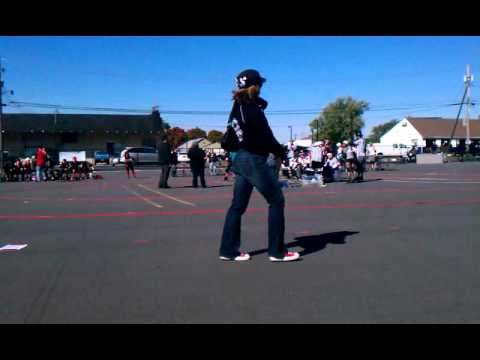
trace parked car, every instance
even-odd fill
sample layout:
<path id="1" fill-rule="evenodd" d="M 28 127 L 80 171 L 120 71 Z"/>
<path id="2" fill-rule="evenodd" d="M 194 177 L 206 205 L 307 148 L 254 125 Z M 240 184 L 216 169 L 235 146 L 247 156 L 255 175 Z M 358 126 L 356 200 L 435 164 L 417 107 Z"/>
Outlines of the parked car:
<path id="1" fill-rule="evenodd" d="M 125 153 L 127 149 L 131 157 L 135 164 L 151 164 L 158 163 L 158 153 L 156 149 L 152 147 L 126 147 L 120 154 L 118 163 L 125 163 Z"/>
<path id="2" fill-rule="evenodd" d="M 188 153 L 178 153 L 177 156 L 178 162 L 189 162 L 190 160 L 187 154 Z"/>
<path id="3" fill-rule="evenodd" d="M 102 162 L 100 163 L 104 163 L 109 164 L 110 160 L 108 152 L 104 151 L 95 151 L 94 154 L 94 163 L 96 164 Z"/>

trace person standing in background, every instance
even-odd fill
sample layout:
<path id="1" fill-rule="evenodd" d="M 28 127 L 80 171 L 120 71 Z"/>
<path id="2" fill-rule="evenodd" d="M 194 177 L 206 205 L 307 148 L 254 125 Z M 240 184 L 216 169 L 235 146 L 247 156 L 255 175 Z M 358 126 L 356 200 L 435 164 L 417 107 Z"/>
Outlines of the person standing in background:
<path id="1" fill-rule="evenodd" d="M 131 157 L 128 150 L 126 152 L 125 150 L 124 156 L 126 168 L 126 170 L 128 178 L 130 178 L 130 170 L 132 173 L 133 177 L 136 177 L 134 166 L 134 161 Z"/>
<path id="2" fill-rule="evenodd" d="M 224 179 L 224 181 L 228 181 L 229 176 L 231 176 L 231 171 L 233 163 L 234 158 L 236 153 L 234 152 L 228 152 L 225 157 L 225 159 L 227 162 L 227 166 L 225 170 Z"/>
<path id="3" fill-rule="evenodd" d="M 166 135 L 162 134 L 158 148 L 158 159 L 160 167 L 161 172 L 159 181 L 158 186 L 160 188 L 171 188 L 168 185 L 168 181 L 170 169 L 171 149 Z"/>
<path id="4" fill-rule="evenodd" d="M 369 165 L 369 169 L 373 171 L 374 170 L 376 170 L 376 150 L 372 143 L 370 143 L 367 148 L 366 154 L 367 158 L 367 162 Z"/>
<path id="5" fill-rule="evenodd" d="M 217 155 L 213 152 L 212 152 L 209 157 L 209 171 L 211 176 L 216 176 L 217 170 L 217 165 L 218 159 Z"/>
<path id="6" fill-rule="evenodd" d="M 176 177 L 177 173 L 178 156 L 176 152 L 177 151 L 172 150 L 170 154 L 170 158 L 171 172 L 172 177 Z"/>
<path id="7" fill-rule="evenodd" d="M 198 143 L 194 143 L 188 153 L 188 157 L 190 158 L 190 165 L 193 177 L 192 182 L 192 186 L 197 189 L 198 185 L 198 177 L 200 177 L 201 185 L 204 188 L 206 188 L 205 175 L 205 167 L 206 155 L 204 151 L 200 149 Z"/>
<path id="8" fill-rule="evenodd" d="M 365 165 L 365 149 L 366 151 L 365 141 L 361 132 L 362 131 L 358 131 L 357 134 L 357 138 L 354 143 L 355 144 L 355 148 L 357 161 L 357 181 L 363 181 L 363 177 Z"/>
<path id="9" fill-rule="evenodd" d="M 46 162 L 46 152 L 43 147 L 39 147 L 36 152 L 35 158 L 36 166 L 36 182 L 43 181 L 45 176 L 44 173 L 44 169 Z"/>

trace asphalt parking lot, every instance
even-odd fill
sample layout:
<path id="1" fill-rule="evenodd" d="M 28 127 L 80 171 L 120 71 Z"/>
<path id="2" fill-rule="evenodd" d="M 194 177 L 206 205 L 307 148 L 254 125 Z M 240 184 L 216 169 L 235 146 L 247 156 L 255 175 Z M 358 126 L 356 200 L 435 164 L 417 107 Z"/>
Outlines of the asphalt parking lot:
<path id="1" fill-rule="evenodd" d="M 207 177 L 208 189 L 192 189 L 190 177 L 170 178 L 171 189 L 157 189 L 158 169 L 139 169 L 137 178 L 128 179 L 123 171 L 104 171 L 103 179 L 74 182 L 20 183 L 0 183 L 0 247 L 7 244 L 28 244 L 22 251 L 0 251 L 0 323 L 480 323 L 480 163 L 449 163 L 441 165 L 399 165 L 395 170 L 366 173 L 366 182 L 359 184 L 335 183 L 323 188 L 313 185 L 285 189 L 286 205 L 286 242 L 290 249 L 302 252 L 302 260 L 291 263 L 269 263 L 266 252 L 267 214 L 265 201 L 255 192 L 242 225 L 243 249 L 253 255 L 252 260 L 244 263 L 218 261 L 218 247 L 225 214 L 232 196 L 232 182 L 224 182 L 222 177 Z"/>

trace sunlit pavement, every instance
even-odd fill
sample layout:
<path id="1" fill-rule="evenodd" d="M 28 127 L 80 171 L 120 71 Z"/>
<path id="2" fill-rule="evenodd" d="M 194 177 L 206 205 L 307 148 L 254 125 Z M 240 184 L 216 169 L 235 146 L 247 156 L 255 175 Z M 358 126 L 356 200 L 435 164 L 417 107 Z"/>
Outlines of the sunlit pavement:
<path id="1" fill-rule="evenodd" d="M 232 180 L 225 182 L 221 176 L 207 178 L 208 189 L 193 189 L 189 177 L 170 178 L 171 189 L 157 189 L 159 171 L 155 168 L 139 169 L 137 177 L 128 179 L 124 171 L 99 171 L 105 179 L 72 182 L 22 183 L 0 183 L 0 247 L 9 244 L 28 244 L 26 248 L 16 251 L 0 251 L 1 323 L 443 323 L 480 323 L 480 270 L 478 259 L 480 252 L 480 163 L 450 163 L 441 165 L 399 165 L 395 170 L 366 173 L 366 182 L 358 184 L 334 183 L 322 188 L 315 184 L 284 189 L 286 200 L 286 242 L 290 249 L 300 251 L 303 259 L 293 263 L 269 263 L 267 255 L 267 204 L 255 191 L 242 224 L 242 249 L 253 254 L 251 261 L 240 263 L 218 261 L 218 248 L 225 214 L 232 196 Z"/>

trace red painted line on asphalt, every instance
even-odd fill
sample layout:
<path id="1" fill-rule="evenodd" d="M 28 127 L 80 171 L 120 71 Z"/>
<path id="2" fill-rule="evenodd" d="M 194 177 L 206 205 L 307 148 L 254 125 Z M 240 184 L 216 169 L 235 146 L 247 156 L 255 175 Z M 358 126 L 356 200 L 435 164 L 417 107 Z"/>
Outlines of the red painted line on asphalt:
<path id="1" fill-rule="evenodd" d="M 291 197 L 313 195 L 319 195 L 326 196 L 338 194 L 353 193 L 426 193 L 445 192 L 444 188 L 411 189 L 397 188 L 371 189 L 347 189 L 343 188 L 339 189 L 331 190 L 328 187 L 322 190 L 291 191 L 284 192 L 285 197 Z M 67 202 L 104 202 L 143 201 L 135 196 L 125 195 L 111 195 L 113 196 L 95 197 L 73 197 L 63 198 L 41 197 L 33 197 L 27 196 L 23 197 L 7 196 L 0 196 L 0 200 L 13 201 L 44 201 Z M 205 194 L 199 195 L 194 195 L 176 196 L 182 200 L 199 200 L 232 198 L 232 193 L 230 192 Z M 453 192 L 477 192 L 479 187 L 470 187 L 468 188 L 456 188 Z M 163 200 L 163 197 L 159 195 L 145 195 L 144 198 L 151 200 Z M 254 192 L 252 195 L 253 198 L 263 198 L 260 194 Z"/>
<path id="2" fill-rule="evenodd" d="M 217 214 L 224 213 L 228 210 L 224 209 L 183 210 L 175 211 L 153 211 L 131 212 L 98 213 L 84 214 L 61 214 L 39 215 L 1 215 L 0 220 L 32 220 L 55 219 L 82 219 L 112 217 L 136 217 L 159 216 L 179 216 L 202 215 Z M 426 205 L 455 205 L 476 204 L 480 203 L 480 198 L 472 198 L 474 199 L 452 200 L 417 200 L 382 203 L 368 203 L 370 202 L 334 204 L 288 206 L 286 209 L 292 212 L 298 212 L 307 210 L 322 209 L 350 209 L 365 208 L 369 209 L 382 208 L 393 208 L 412 207 Z M 266 212 L 268 208 L 249 208 L 246 213 L 253 213 Z"/>
<path id="3" fill-rule="evenodd" d="M 0 200 L 17 200 L 18 198 L 11 196 L 0 196 Z"/>
<path id="4" fill-rule="evenodd" d="M 150 240 L 136 240 L 133 242 L 137 245 L 142 245 L 149 244 L 150 242 Z"/>
<path id="5" fill-rule="evenodd" d="M 308 235 L 314 233 L 310 230 L 302 230 L 304 231 L 299 231 L 293 233 L 296 235 Z"/>

